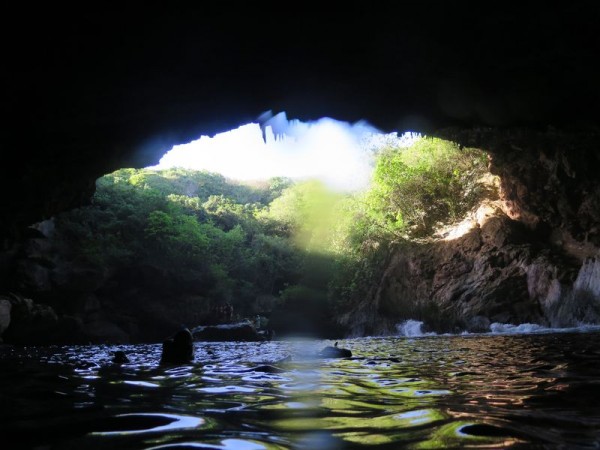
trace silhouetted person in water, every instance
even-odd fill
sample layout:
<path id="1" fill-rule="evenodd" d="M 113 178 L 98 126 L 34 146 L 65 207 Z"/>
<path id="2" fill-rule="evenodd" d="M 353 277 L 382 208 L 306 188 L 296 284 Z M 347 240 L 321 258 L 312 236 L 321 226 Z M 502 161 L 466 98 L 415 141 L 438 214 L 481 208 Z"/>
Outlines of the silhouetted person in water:
<path id="1" fill-rule="evenodd" d="M 161 359 L 160 364 L 183 364 L 191 362 L 194 358 L 194 351 L 193 338 L 192 334 L 188 328 L 184 328 L 180 330 L 173 336 L 165 340 L 163 344 Z"/>
<path id="2" fill-rule="evenodd" d="M 113 356 L 112 362 L 116 364 L 122 364 L 130 362 L 127 356 L 124 351 L 119 350 L 114 352 L 114 358 Z"/>

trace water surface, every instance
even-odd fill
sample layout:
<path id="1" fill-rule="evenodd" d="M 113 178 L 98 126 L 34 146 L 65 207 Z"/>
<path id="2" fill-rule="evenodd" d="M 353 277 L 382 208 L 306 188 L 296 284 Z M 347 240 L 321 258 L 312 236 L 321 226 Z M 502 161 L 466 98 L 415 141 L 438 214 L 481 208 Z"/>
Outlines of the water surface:
<path id="1" fill-rule="evenodd" d="M 339 345 L 353 350 L 351 359 L 317 359 L 310 357 L 331 341 L 278 341 L 259 343 L 196 343 L 195 361 L 189 365 L 159 366 L 161 345 L 50 347 L 24 347 L 0 346 L 0 431 L 3 443 L 13 442 L 9 448 L 64 449 L 232 449 L 249 450 L 278 449 L 373 449 L 490 448 L 600 448 L 600 407 L 596 399 L 600 393 L 600 331 L 527 334 L 359 338 L 339 341 Z M 110 362 L 115 350 L 125 350 L 131 362 L 121 365 Z"/>

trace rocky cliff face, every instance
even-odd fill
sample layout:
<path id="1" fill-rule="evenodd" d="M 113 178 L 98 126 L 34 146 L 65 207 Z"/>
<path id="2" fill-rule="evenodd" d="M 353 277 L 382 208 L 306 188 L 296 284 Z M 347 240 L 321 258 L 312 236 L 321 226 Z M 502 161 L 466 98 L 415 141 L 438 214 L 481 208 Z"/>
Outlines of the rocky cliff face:
<path id="1" fill-rule="evenodd" d="M 481 130 L 461 133 L 462 142 L 486 149 L 491 155 L 490 170 L 497 175 L 497 196 L 489 199 L 455 228 L 425 242 L 404 243 L 393 250 L 378 287 L 370 298 L 366 299 L 341 320 L 357 333 L 396 333 L 396 324 L 407 319 L 423 320 L 429 328 L 439 331 L 488 331 L 491 323 L 534 323 L 554 327 L 561 327 L 600 323 L 600 297 L 598 272 L 600 265 L 599 205 L 600 197 L 598 136 L 550 132 Z"/>
<path id="2" fill-rule="evenodd" d="M 575 132 L 563 132 L 551 129 L 543 131 L 524 129 L 498 130 L 485 129 L 446 133 L 462 143 L 485 149 L 491 156 L 491 172 L 499 176 L 504 210 L 507 215 L 539 233 L 544 234 L 550 244 L 560 247 L 564 251 L 581 260 L 594 254 L 600 245 L 600 186 L 598 174 L 600 168 L 599 131 Z"/>

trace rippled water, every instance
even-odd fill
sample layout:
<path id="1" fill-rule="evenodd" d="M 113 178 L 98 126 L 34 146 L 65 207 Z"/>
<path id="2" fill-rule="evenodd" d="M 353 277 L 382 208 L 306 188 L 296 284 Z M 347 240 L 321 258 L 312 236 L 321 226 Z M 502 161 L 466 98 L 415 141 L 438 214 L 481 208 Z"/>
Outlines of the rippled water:
<path id="1" fill-rule="evenodd" d="M 338 341 L 340 346 L 353 350 L 352 359 L 316 359 L 307 357 L 332 341 L 315 341 L 247 343 L 197 343 L 194 364 L 160 367 L 160 345 L 23 348 L 0 345 L 0 435 L 3 448 L 74 449 L 341 449 L 352 448 L 411 449 L 444 448 L 600 448 L 600 433 L 600 332 L 515 335 L 491 335 L 364 338 Z M 115 350 L 125 350 L 131 362 L 121 366 L 110 363 Z"/>

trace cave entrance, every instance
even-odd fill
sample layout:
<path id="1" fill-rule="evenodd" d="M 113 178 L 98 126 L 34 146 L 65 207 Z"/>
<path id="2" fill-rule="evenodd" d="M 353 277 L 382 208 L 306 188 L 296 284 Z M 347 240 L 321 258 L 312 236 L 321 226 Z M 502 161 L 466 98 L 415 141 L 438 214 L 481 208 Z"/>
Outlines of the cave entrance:
<path id="1" fill-rule="evenodd" d="M 228 132 L 175 147 L 154 166 L 140 169 L 123 168 L 98 179 L 91 205 L 59 215 L 37 227 L 46 240 L 38 240 L 24 250 L 15 289 L 54 309 L 62 317 L 73 319 L 73 332 L 86 342 L 157 342 L 182 325 L 189 327 L 247 322 L 257 330 L 334 338 L 345 334 L 337 318 L 351 307 L 354 298 L 364 298 L 376 282 L 393 244 L 411 239 L 453 238 L 451 231 L 445 236 L 433 236 L 443 223 L 460 218 L 473 200 L 486 155 L 448 142 L 414 133 L 382 133 L 365 123 L 348 124 L 327 117 L 308 124 L 288 119 L 282 113 Z"/>

